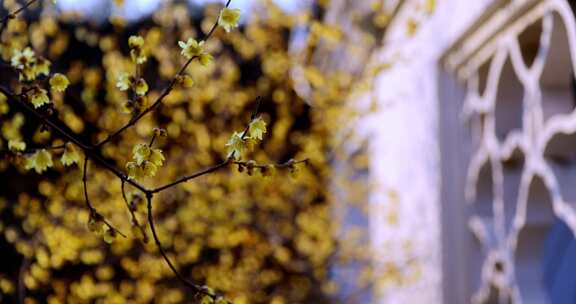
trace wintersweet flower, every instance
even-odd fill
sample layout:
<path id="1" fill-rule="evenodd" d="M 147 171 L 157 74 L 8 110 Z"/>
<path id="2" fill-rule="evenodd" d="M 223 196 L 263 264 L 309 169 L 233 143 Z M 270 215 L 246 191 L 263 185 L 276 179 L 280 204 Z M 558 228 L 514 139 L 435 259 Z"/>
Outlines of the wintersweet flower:
<path id="1" fill-rule="evenodd" d="M 246 144 L 243 138 L 243 133 L 241 132 L 234 132 L 233 134 L 226 145 L 228 148 L 228 157 L 232 158 L 237 159 L 241 158 L 242 155 L 246 149 Z"/>
<path id="2" fill-rule="evenodd" d="M 249 126 L 248 132 L 249 136 L 253 139 L 262 140 L 263 136 L 263 134 L 267 132 L 266 128 L 266 124 L 264 120 L 260 117 L 258 117 L 251 122 Z"/>
<path id="3" fill-rule="evenodd" d="M 47 170 L 48 168 L 53 166 L 52 158 L 51 153 L 44 149 L 43 149 L 38 151 L 32 155 L 26 158 L 25 168 L 28 170 L 33 169 L 39 174 Z"/>
<path id="4" fill-rule="evenodd" d="M 238 23 L 240 18 L 240 13 L 241 13 L 240 9 L 236 9 L 224 8 L 220 13 L 220 15 L 218 21 L 218 25 L 225 29 L 226 33 L 231 31 L 231 29 L 238 27 Z"/>
<path id="5" fill-rule="evenodd" d="M 199 42 L 192 38 L 188 38 L 187 42 L 179 41 L 178 44 L 182 50 L 181 49 L 181 54 L 188 59 L 191 59 L 192 57 L 199 56 L 203 53 L 203 47 L 205 42 L 201 41 Z"/>
<path id="6" fill-rule="evenodd" d="M 60 160 L 63 165 L 65 166 L 69 166 L 75 163 L 78 163 L 80 159 L 80 155 L 77 148 L 76 148 L 74 144 L 68 142 L 65 146 L 64 152 Z"/>
<path id="7" fill-rule="evenodd" d="M 31 91 L 30 100 L 34 107 L 38 108 L 46 104 L 50 103 L 50 101 L 46 90 L 42 89 L 38 87 L 34 87 Z"/>
<path id="8" fill-rule="evenodd" d="M 56 73 L 50 78 L 49 83 L 51 87 L 52 90 L 58 92 L 64 92 L 68 86 L 69 85 L 69 81 L 65 75 L 58 73 Z"/>

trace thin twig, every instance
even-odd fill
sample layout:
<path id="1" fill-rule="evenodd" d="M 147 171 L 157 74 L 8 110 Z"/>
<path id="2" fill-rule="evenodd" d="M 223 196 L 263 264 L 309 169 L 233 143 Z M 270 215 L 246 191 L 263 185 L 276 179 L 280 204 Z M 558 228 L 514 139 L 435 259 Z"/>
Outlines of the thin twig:
<path id="1" fill-rule="evenodd" d="M 158 249 L 163 258 L 168 265 L 171 270 L 177 277 L 181 281 L 186 285 L 198 293 L 200 293 L 214 298 L 215 296 L 207 291 L 206 289 L 199 285 L 195 284 L 184 277 L 176 268 L 172 262 L 168 257 L 164 249 L 163 248 L 156 231 L 153 217 L 152 206 L 152 202 L 153 194 L 150 193 L 146 194 L 148 215 L 148 220 L 149 224 L 152 234 L 153 238 Z"/>
<path id="2" fill-rule="evenodd" d="M 154 142 L 156 138 L 156 132 L 153 133 L 155 134 L 153 134 L 148 146 L 151 148 L 154 143 Z"/>
<path id="3" fill-rule="evenodd" d="M 152 200 L 154 194 L 190 180 L 210 173 L 225 167 L 232 163 L 240 163 L 233 161 L 232 157 L 228 157 L 224 162 L 181 178 L 163 186 L 150 190 L 131 179 L 101 156 L 98 149 L 118 136 L 127 129 L 136 124 L 143 116 L 157 108 L 176 85 L 178 79 L 186 70 L 193 60 L 199 57 L 195 56 L 187 60 L 153 104 L 135 117 L 122 127 L 95 145 L 84 143 L 57 118 L 53 121 L 51 117 L 46 115 L 27 104 L 27 90 L 15 95 L 8 89 L 0 85 L 0 90 L 8 99 L 16 104 L 54 130 L 62 137 L 82 149 L 85 154 L 82 178 L 86 205 L 91 215 L 102 221 L 112 230 L 125 237 L 123 233 L 114 227 L 93 207 L 89 199 L 87 184 L 87 175 L 88 163 L 90 159 L 99 164 L 119 178 L 121 182 L 122 196 L 131 214 L 133 223 L 142 229 L 138 222 L 133 209 L 127 199 L 125 191 L 125 184 L 128 183 L 144 193 L 147 201 L 148 220 L 156 246 L 171 270 L 182 282 L 196 292 L 213 298 L 217 297 L 207 289 L 188 280 L 177 270 L 163 248 L 156 231 L 153 217 Z M 0 36 L 9 20 L 38 0 L 31 0 L 22 7 L 1 20 Z M 208 41 L 215 31 L 218 25 L 218 19 L 203 40 Z M 252 121 L 258 113 L 261 100 L 258 96 L 256 107 L 251 116 Z M 241 135 L 244 140 L 249 129 L 249 124 Z M 154 134 L 149 145 L 153 144 L 156 136 Z M 228 0 L 225 7 L 230 6 L 231 0 Z M 136 75 L 141 74 L 137 67 Z M 142 230 L 144 238 L 147 235 Z M 290 165 L 294 164 L 293 160 Z"/>
<path id="4" fill-rule="evenodd" d="M 179 184 L 186 182 L 190 180 L 218 170 L 225 167 L 230 164 L 233 159 L 232 155 L 223 162 L 214 166 L 210 167 L 194 173 L 190 175 L 182 177 L 177 180 L 160 187 L 153 189 L 150 191 L 152 194 L 157 193 L 170 188 Z M 251 115 L 250 120 L 251 121 L 257 117 L 261 103 L 261 96 L 256 97 L 256 105 Z M 244 139 L 249 129 L 249 123 L 248 123 L 242 134 L 242 138 Z"/>
<path id="5" fill-rule="evenodd" d="M 286 168 L 292 166 L 293 166 L 304 163 L 308 163 L 309 160 L 307 159 L 300 160 L 296 161 L 292 159 L 282 164 L 249 164 L 248 162 L 244 161 L 233 161 L 234 164 L 242 166 L 251 166 L 254 168 L 265 169 L 269 167 L 269 166 L 273 166 L 277 168 Z"/>
<path id="6" fill-rule="evenodd" d="M 39 0 L 30 0 L 18 9 L 11 13 L 10 13 L 0 20 L 0 40 L 1 38 L 2 33 L 6 27 L 9 20 L 15 18 L 19 13 L 23 11 L 30 6 L 35 2 Z"/>
<path id="7" fill-rule="evenodd" d="M 109 135 L 103 140 L 95 145 L 97 148 L 101 147 L 112 140 L 117 137 L 121 134 L 127 129 L 134 125 L 143 117 L 147 114 L 152 111 L 160 105 L 165 97 L 170 93 L 176 84 L 179 77 L 183 75 L 188 66 L 190 65 L 193 60 L 198 58 L 200 56 L 194 56 L 186 61 L 186 62 L 175 75 L 172 79 L 168 85 L 162 92 L 152 105 L 137 115 L 133 118 L 127 123 L 116 131 Z M 206 43 L 211 37 L 218 25 L 218 21 L 216 21 L 209 32 L 203 39 Z M 231 0 L 228 0 L 225 6 L 226 7 L 230 6 Z"/>
<path id="8" fill-rule="evenodd" d="M 250 121 L 246 126 L 242 133 L 241 138 L 244 140 L 248 134 L 249 129 L 250 125 L 250 122 L 255 119 L 259 112 L 261 104 L 262 97 L 260 96 L 258 96 L 255 101 L 256 101 L 256 105 L 250 117 Z"/>
<path id="9" fill-rule="evenodd" d="M 211 37 L 218 25 L 218 21 L 219 17 L 218 17 L 216 22 L 215 22 L 210 30 L 203 39 L 205 41 L 206 41 Z M 231 2 L 231 0 L 228 0 L 226 4 L 225 5 L 226 8 L 228 8 Z"/>
<path id="10" fill-rule="evenodd" d="M 185 176 L 175 181 L 159 187 L 154 189 L 150 190 L 150 193 L 157 193 L 175 186 L 182 183 L 186 182 L 190 180 L 213 172 L 225 167 L 230 164 L 230 159 L 227 159 L 227 160 L 219 164 L 200 171 L 199 171 L 187 176 Z"/>
<path id="11" fill-rule="evenodd" d="M 112 224 L 107 221 L 104 216 L 103 216 L 94 208 L 89 199 L 87 187 L 87 175 L 88 161 L 88 157 L 85 157 L 84 161 L 83 170 L 83 178 L 82 178 L 85 200 L 85 202 L 90 212 L 91 216 L 97 219 L 102 221 L 109 229 L 111 229 L 119 234 L 125 238 L 126 238 L 126 235 L 122 233 L 119 229 L 115 228 Z"/>
<path id="12" fill-rule="evenodd" d="M 102 157 L 97 150 L 94 149 L 90 146 L 84 143 L 79 139 L 70 131 L 66 130 L 62 127 L 60 127 L 61 121 L 55 120 L 59 123 L 53 122 L 51 118 L 39 112 L 31 106 L 25 101 L 20 100 L 20 97 L 16 96 L 3 86 L 0 86 L 0 90 L 8 99 L 8 101 L 13 101 L 17 105 L 23 108 L 27 112 L 31 114 L 44 124 L 50 127 L 63 138 L 67 141 L 72 143 L 84 151 L 85 155 L 111 172 L 119 178 L 125 181 L 141 191 L 145 192 L 149 191 L 145 187 L 133 180 L 128 178 L 125 174 L 111 164 Z"/>
<path id="13" fill-rule="evenodd" d="M 40 150 L 56 150 L 65 148 L 65 144 L 61 144 L 63 145 L 60 145 L 45 147 L 29 148 L 22 151 L 15 151 L 7 149 L 0 149 L 0 157 L 7 155 L 14 154 L 12 155 L 24 154 L 28 154 L 36 152 Z"/>
<path id="14" fill-rule="evenodd" d="M 125 190 L 125 182 L 121 180 L 121 186 L 122 196 L 124 201 L 131 216 L 132 224 L 133 225 L 137 227 L 140 231 L 142 235 L 143 240 L 141 240 L 145 243 L 149 242 L 148 241 L 148 237 L 146 234 L 144 229 L 140 224 L 135 213 L 135 206 L 134 206 L 128 201 Z"/>

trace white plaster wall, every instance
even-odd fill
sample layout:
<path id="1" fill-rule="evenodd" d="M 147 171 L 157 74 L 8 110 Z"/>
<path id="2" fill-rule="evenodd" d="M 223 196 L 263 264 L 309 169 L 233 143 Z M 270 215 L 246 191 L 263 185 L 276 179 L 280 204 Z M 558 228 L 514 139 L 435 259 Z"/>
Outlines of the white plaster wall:
<path id="1" fill-rule="evenodd" d="M 431 16 L 415 13 L 424 1 L 413 0 L 407 3 L 391 25 L 385 46 L 377 56 L 377 63 L 391 62 L 394 66 L 377 77 L 373 96 L 364 96 L 365 101 L 374 96 L 378 102 L 380 110 L 361 121 L 361 128 L 370 141 L 371 165 L 371 177 L 377 186 L 371 196 L 372 210 L 370 217 L 371 241 L 377 255 L 376 261 L 392 261 L 399 265 L 413 265 L 402 267 L 406 280 L 399 285 L 387 284 L 377 303 L 442 303 L 442 285 L 440 205 L 440 178 L 438 116 L 442 101 L 437 100 L 438 59 L 447 49 L 485 9 L 490 0 L 439 0 L 435 13 Z M 406 25 L 409 17 L 421 22 L 415 37 L 407 38 Z M 395 224 L 385 220 L 390 213 L 396 213 L 398 220 Z"/>

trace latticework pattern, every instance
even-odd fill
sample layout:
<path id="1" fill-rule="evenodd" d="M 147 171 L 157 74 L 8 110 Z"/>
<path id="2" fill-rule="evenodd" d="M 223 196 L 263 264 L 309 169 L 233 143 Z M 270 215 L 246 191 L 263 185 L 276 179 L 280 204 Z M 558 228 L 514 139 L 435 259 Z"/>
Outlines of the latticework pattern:
<path id="1" fill-rule="evenodd" d="M 467 200 L 473 205 L 469 226 L 479 242 L 479 252 L 482 257 L 477 268 L 481 275 L 471 303 L 544 303 L 548 302 L 543 286 L 540 253 L 547 234 L 555 221 L 561 220 L 576 233 L 576 151 L 576 127 L 575 99 L 573 91 L 576 66 L 576 21 L 568 0 L 544 0 L 540 1 L 513 1 L 501 8 L 463 43 L 461 48 L 449 56 L 447 63 L 458 71 L 458 76 L 466 81 L 467 91 L 463 112 L 474 139 L 473 153 L 470 160 L 466 185 Z"/>

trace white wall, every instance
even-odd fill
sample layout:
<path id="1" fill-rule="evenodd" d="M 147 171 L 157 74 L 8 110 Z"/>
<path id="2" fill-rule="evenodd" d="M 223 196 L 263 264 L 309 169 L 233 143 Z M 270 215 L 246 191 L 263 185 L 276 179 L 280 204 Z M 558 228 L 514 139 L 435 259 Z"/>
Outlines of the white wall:
<path id="1" fill-rule="evenodd" d="M 383 72 L 376 80 L 376 86 L 372 94 L 376 97 L 381 110 L 363 120 L 362 127 L 366 136 L 370 139 L 371 171 L 373 180 L 378 186 L 372 195 L 371 229 L 372 245 L 378 253 L 377 259 L 385 261 L 392 260 L 400 265 L 413 260 L 415 267 L 404 268 L 407 281 L 398 286 L 391 284 L 386 287 L 379 303 L 442 303 L 442 286 L 440 202 L 440 174 L 438 116 L 442 101 L 437 100 L 439 58 L 453 42 L 488 5 L 489 0 L 439 0 L 435 13 L 431 16 L 418 12 L 417 6 L 425 2 L 414 0 L 407 3 L 392 24 L 387 37 L 388 42 L 378 55 L 378 62 L 392 62 L 394 67 Z M 418 33 L 413 37 L 407 37 L 406 23 L 410 17 L 420 22 Z M 397 223 L 386 222 L 386 216 L 391 212 L 397 213 L 398 219 Z M 398 195 L 391 196 L 391 192 Z"/>

